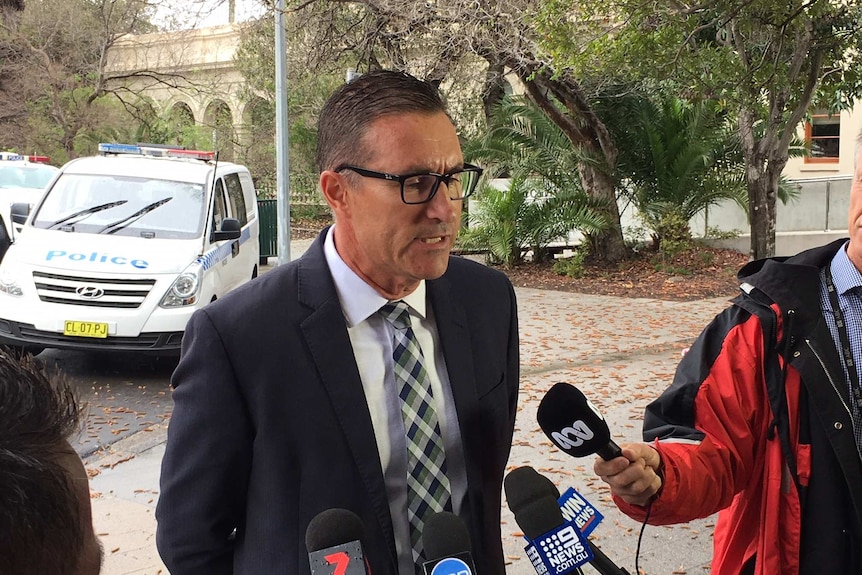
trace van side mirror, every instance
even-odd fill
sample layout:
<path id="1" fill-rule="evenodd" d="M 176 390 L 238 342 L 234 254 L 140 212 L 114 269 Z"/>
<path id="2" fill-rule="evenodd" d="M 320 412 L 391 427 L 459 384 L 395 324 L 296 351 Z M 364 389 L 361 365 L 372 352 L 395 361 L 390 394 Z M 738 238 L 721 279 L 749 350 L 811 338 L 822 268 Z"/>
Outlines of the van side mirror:
<path id="1" fill-rule="evenodd" d="M 11 206 L 11 217 L 14 223 L 21 224 L 23 225 L 25 223 L 30 212 L 30 203 L 12 203 Z"/>
<path id="2" fill-rule="evenodd" d="M 219 230 L 212 232 L 211 241 L 215 242 L 217 241 L 238 239 L 241 234 L 241 226 L 239 222 L 236 218 L 225 218 L 221 224 Z"/>

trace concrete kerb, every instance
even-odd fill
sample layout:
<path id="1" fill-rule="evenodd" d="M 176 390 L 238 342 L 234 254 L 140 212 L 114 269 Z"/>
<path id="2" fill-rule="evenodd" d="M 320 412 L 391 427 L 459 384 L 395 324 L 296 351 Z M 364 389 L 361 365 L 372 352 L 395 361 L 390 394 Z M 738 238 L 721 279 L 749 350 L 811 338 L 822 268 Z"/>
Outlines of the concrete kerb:
<path id="1" fill-rule="evenodd" d="M 101 541 L 104 552 L 102 575 L 147 574 L 163 574 L 168 572 L 158 556 L 155 545 L 155 532 L 156 524 L 154 512 L 158 494 L 158 484 L 161 460 L 167 435 L 167 424 L 158 424 L 146 431 L 140 431 L 85 459 L 85 465 L 90 476 L 91 498 L 95 530 Z"/>
<path id="2" fill-rule="evenodd" d="M 519 308 L 522 372 L 519 411 L 508 470 L 528 464 L 552 479 L 562 491 L 574 486 L 606 516 L 591 539 L 613 560 L 632 573 L 640 526 L 617 511 L 604 484 L 592 474 L 592 458 L 572 459 L 553 448 L 536 423 L 535 412 L 544 392 L 558 380 L 577 384 L 605 415 L 617 443 L 640 440 L 642 409 L 669 384 L 681 353 L 715 314 L 727 305 L 726 298 L 687 302 L 609 297 L 537 290 L 516 286 Z M 157 554 L 154 541 L 155 521 L 153 514 L 158 494 L 158 479 L 167 426 L 161 423 L 148 432 L 139 432 L 86 459 L 87 467 L 96 473 L 91 480 L 95 526 L 105 546 L 104 575 L 168 573 Z M 646 574 L 681 572 L 708 573 L 714 517 L 672 527 L 646 527 L 639 563 Z M 508 575 L 531 575 L 535 573 L 523 553 L 524 543 L 517 525 L 504 502 L 502 528 Z"/>

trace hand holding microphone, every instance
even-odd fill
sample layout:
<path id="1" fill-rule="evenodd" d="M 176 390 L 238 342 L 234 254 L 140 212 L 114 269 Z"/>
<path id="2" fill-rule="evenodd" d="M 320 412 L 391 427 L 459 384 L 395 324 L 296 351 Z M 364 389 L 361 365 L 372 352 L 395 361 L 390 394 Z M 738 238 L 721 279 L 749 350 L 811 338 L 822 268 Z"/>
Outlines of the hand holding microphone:
<path id="1" fill-rule="evenodd" d="M 630 504 L 645 506 L 659 490 L 663 481 L 659 474 L 661 460 L 657 451 L 646 443 L 625 444 L 622 448 L 611 439 L 607 424 L 596 407 L 574 386 L 564 383 L 556 383 L 547 393 L 540 402 L 537 415 L 538 423 L 547 436 L 558 448 L 574 457 L 583 457 L 596 453 L 599 457 L 594 464 L 594 472 L 611 487 L 612 492 Z"/>
<path id="2" fill-rule="evenodd" d="M 634 443 L 622 445 L 622 457 L 608 462 L 598 457 L 594 463 L 594 473 L 610 486 L 612 492 L 626 502 L 632 505 L 646 506 L 660 489 L 662 484 L 662 479 L 659 473 L 661 462 L 658 452 L 649 445 L 642 443 Z"/>

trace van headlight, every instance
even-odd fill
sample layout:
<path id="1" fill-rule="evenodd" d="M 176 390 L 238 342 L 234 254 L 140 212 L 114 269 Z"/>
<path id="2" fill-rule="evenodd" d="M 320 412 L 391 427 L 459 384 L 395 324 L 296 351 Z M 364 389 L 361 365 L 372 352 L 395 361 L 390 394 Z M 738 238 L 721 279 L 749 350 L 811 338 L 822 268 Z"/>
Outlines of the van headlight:
<path id="1" fill-rule="evenodd" d="M 199 292 L 202 281 L 202 275 L 203 269 L 201 265 L 197 263 L 193 263 L 186 268 L 175 280 L 165 295 L 160 303 L 161 307 L 169 308 L 186 306 L 195 304 L 198 300 Z"/>
<path id="2" fill-rule="evenodd" d="M 17 280 L 17 276 L 7 270 L 0 271 L 0 293 L 5 293 L 11 296 L 18 297 L 23 296 L 23 291 Z"/>

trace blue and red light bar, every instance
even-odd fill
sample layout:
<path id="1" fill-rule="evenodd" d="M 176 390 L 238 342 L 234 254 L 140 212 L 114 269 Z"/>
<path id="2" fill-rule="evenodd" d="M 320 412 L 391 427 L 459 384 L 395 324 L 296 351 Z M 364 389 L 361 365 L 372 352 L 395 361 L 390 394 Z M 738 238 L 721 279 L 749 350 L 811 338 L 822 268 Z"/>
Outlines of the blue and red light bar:
<path id="1" fill-rule="evenodd" d="M 206 161 L 211 161 L 215 159 L 215 152 L 209 151 L 191 150 L 187 150 L 179 148 L 169 148 L 146 146 L 127 144 L 105 143 L 98 144 L 98 152 L 104 155 L 109 154 L 132 154 L 153 157 L 168 157 L 196 159 Z"/>
<path id="2" fill-rule="evenodd" d="M 0 152 L 0 161 L 26 161 L 36 163 L 41 163 L 48 164 L 50 160 L 49 156 L 31 155 L 23 155 L 13 152 Z"/>

